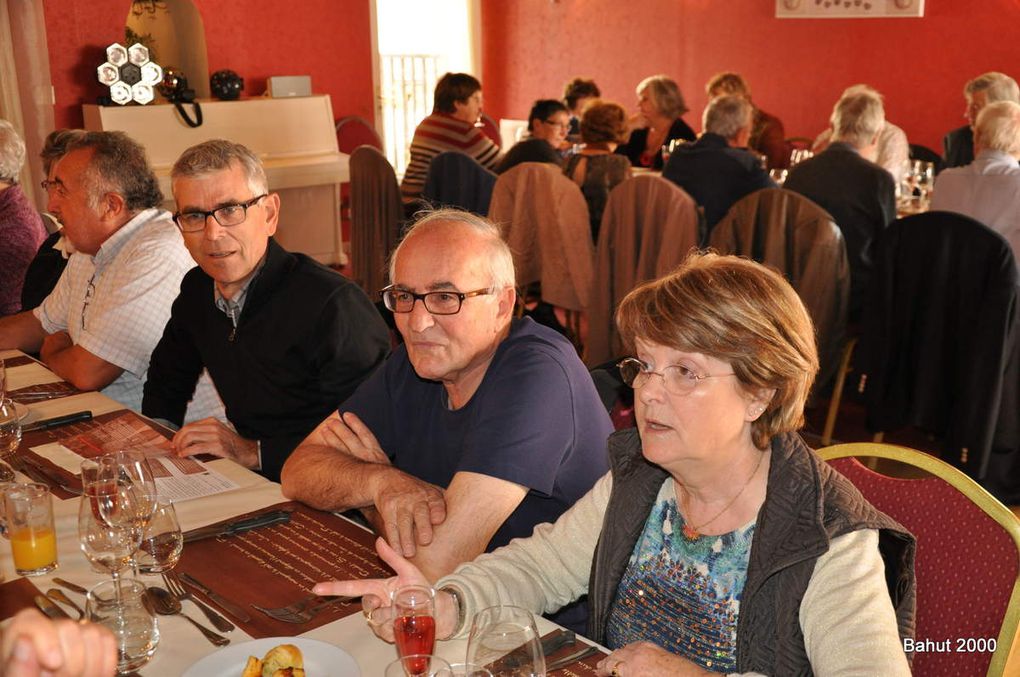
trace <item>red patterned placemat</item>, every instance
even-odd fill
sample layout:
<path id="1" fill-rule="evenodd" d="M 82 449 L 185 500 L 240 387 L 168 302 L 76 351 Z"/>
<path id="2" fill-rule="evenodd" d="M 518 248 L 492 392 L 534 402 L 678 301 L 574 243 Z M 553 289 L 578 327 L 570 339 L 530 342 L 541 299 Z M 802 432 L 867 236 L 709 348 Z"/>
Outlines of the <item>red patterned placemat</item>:
<path id="1" fill-rule="evenodd" d="M 43 593 L 27 578 L 20 577 L 0 585 L 0 621 L 8 619 L 24 608 L 29 607 L 34 607 L 34 597 Z"/>
<path id="2" fill-rule="evenodd" d="M 322 611 L 307 624 L 294 624 L 278 621 L 252 608 L 252 604 L 270 608 L 288 605 L 309 595 L 313 585 L 320 581 L 390 577 L 394 574 L 377 556 L 374 549 L 375 536 L 361 527 L 331 513 L 318 511 L 296 502 L 287 502 L 252 513 L 248 516 L 271 510 L 285 509 L 293 513 L 290 522 L 260 528 L 229 537 L 211 538 L 186 544 L 176 572 L 190 574 L 218 594 L 243 607 L 251 614 L 251 621 L 245 622 L 224 611 L 239 627 L 256 639 L 277 636 L 295 636 L 360 611 L 360 601 L 338 603 Z M 193 591 L 212 605 L 219 607 L 205 596 Z"/>

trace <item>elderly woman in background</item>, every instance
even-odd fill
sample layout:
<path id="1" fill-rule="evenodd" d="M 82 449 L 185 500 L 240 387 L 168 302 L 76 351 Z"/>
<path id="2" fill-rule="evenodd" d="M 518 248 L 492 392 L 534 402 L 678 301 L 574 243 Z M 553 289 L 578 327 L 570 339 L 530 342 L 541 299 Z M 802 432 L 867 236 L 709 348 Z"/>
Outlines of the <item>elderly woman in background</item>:
<path id="1" fill-rule="evenodd" d="M 694 141 L 696 136 L 692 129 L 679 117 L 689 110 L 678 86 L 673 80 L 664 75 L 655 75 L 645 79 L 636 87 L 640 119 L 639 126 L 631 132 L 629 140 L 618 148 L 616 152 L 627 156 L 633 166 L 648 167 L 661 171 L 663 164 L 662 147 L 672 141 Z"/>
<path id="2" fill-rule="evenodd" d="M 601 92 L 594 80 L 576 77 L 565 84 L 563 97 L 570 116 L 570 126 L 568 132 L 568 140 L 573 142 L 579 140 L 580 126 L 580 118 L 587 103 L 601 96 Z"/>
<path id="3" fill-rule="evenodd" d="M 710 99 L 725 95 L 736 95 L 742 97 L 751 104 L 753 109 L 752 124 L 748 147 L 766 158 L 767 168 L 785 168 L 789 166 L 790 153 L 786 144 L 783 124 L 778 118 L 760 109 L 752 102 L 750 87 L 740 74 L 733 72 L 723 72 L 713 76 L 706 85 L 706 92 Z"/>
<path id="4" fill-rule="evenodd" d="M 23 141 L 10 122 L 0 119 L 0 316 L 12 315 L 21 311 L 21 295 L 26 271 L 47 234 L 40 214 L 30 202 L 18 182 L 18 177 L 24 164 L 26 148 Z"/>
<path id="5" fill-rule="evenodd" d="M 591 611 L 588 636 L 613 650 L 600 664 L 601 675 L 702 675 L 712 673 L 910 675 L 900 638 L 912 632 L 914 610 L 913 539 L 904 529 L 870 505 L 850 482 L 817 458 L 794 431 L 802 424 L 804 403 L 818 367 L 813 328 L 800 298 L 779 274 L 744 258 L 695 253 L 674 273 L 634 289 L 621 304 L 616 317 L 623 336 L 636 355 L 620 362 L 621 375 L 634 388 L 638 429 L 618 431 L 609 438 L 610 473 L 554 524 L 539 525 L 531 536 L 469 562 L 437 582 L 437 638 L 464 634 L 472 613 L 491 604 L 515 604 L 539 612 L 551 611 L 587 592 Z M 318 594 L 368 594 L 368 605 L 384 604 L 394 586 L 424 580 L 420 573 L 380 540 L 376 547 L 399 575 L 388 580 L 335 582 L 316 585 Z M 393 630 L 383 625 L 376 631 L 388 640 Z"/>
<path id="6" fill-rule="evenodd" d="M 627 137 L 627 118 L 625 109 L 617 103 L 594 100 L 587 105 L 582 117 L 580 129 L 584 147 L 570 158 L 564 168 L 565 175 L 580 186 L 588 206 L 593 242 L 597 243 L 600 224 L 609 193 L 613 188 L 631 175 L 631 167 L 627 159 L 613 153 L 619 143 Z"/>
<path id="7" fill-rule="evenodd" d="M 502 173 L 523 162 L 544 162 L 562 165 L 563 159 L 559 151 L 565 141 L 569 124 L 569 114 L 565 105 L 556 99 L 543 99 L 535 102 L 529 114 L 527 131 L 530 137 L 515 144 L 504 157 L 496 173 Z"/>

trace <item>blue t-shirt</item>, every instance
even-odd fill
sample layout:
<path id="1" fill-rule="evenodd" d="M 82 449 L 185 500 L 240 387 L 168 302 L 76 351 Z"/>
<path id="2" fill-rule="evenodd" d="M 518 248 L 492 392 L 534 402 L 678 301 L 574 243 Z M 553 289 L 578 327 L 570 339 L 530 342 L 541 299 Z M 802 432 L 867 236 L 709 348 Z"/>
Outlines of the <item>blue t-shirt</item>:
<path id="1" fill-rule="evenodd" d="M 528 494 L 490 540 L 487 551 L 506 544 L 513 538 L 530 536 L 535 524 L 554 521 L 592 487 L 609 469 L 605 441 L 614 428 L 588 373 L 571 344 L 556 332 L 527 318 L 514 320 L 508 336 L 498 347 L 477 391 L 461 409 L 449 411 L 444 385 L 417 377 L 403 345 L 339 407 L 339 412 L 353 412 L 369 427 L 396 468 L 445 489 L 457 472 L 473 472 L 509 481 L 528 488 Z"/>

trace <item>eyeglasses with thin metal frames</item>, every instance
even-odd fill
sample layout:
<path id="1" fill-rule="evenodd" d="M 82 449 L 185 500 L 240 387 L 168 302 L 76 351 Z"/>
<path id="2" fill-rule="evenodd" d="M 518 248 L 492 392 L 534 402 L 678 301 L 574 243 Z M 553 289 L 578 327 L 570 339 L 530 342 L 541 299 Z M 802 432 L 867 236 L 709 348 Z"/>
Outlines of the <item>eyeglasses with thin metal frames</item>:
<path id="1" fill-rule="evenodd" d="M 59 196 L 63 197 L 67 195 L 67 186 L 58 178 L 50 180 L 48 179 L 40 182 L 40 185 L 44 191 L 48 194 L 55 189 Z"/>
<path id="2" fill-rule="evenodd" d="M 466 292 L 448 290 L 417 293 L 391 285 L 380 291 L 385 307 L 395 313 L 409 313 L 413 311 L 414 305 L 418 300 L 422 301 L 427 311 L 434 315 L 453 315 L 459 313 L 465 299 L 494 293 L 491 288 L 487 288 Z"/>
<path id="3" fill-rule="evenodd" d="M 224 227 L 239 225 L 246 220 L 247 210 L 269 194 L 261 194 L 246 201 L 238 203 L 223 205 L 213 210 L 206 211 L 196 210 L 174 213 L 173 219 L 183 233 L 192 233 L 204 230 L 209 216 L 213 217 L 218 224 Z"/>
<path id="4" fill-rule="evenodd" d="M 630 357 L 622 360 L 617 364 L 621 377 L 627 385 L 636 390 L 646 385 L 652 375 L 660 376 L 666 390 L 675 395 L 686 395 L 693 391 L 697 386 L 699 382 L 705 379 L 733 376 L 733 372 L 721 374 L 711 374 L 699 375 L 685 365 L 671 365 L 664 368 L 660 371 L 654 371 L 649 364 L 635 357 Z"/>

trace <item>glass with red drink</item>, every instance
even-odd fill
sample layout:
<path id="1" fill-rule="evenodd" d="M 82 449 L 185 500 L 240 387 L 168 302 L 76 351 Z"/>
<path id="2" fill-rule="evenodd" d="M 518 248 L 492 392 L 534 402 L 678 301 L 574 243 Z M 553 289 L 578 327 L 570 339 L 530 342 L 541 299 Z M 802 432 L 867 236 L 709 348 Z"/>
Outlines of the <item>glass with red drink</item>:
<path id="1" fill-rule="evenodd" d="M 435 643 L 434 592 L 431 587 L 416 585 L 399 587 L 393 592 L 392 599 L 394 636 L 399 656 L 404 657 L 432 654 Z M 411 660 L 408 665 L 409 675 L 425 674 L 429 667 L 427 661 L 417 661 Z"/>

